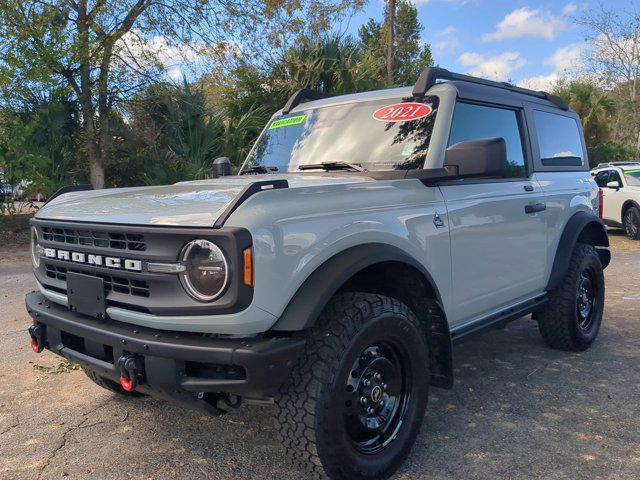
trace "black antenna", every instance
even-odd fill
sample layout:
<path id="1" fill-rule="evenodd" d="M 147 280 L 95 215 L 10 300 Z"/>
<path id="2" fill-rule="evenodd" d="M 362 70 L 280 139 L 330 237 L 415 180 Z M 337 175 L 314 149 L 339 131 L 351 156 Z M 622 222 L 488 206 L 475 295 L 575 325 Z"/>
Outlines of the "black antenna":
<path id="1" fill-rule="evenodd" d="M 290 97 L 285 105 L 282 110 L 282 114 L 288 114 L 294 108 L 305 100 L 317 100 L 327 98 L 334 96 L 333 94 L 321 92 L 316 91 L 308 89 L 301 89 L 296 92 Z"/>

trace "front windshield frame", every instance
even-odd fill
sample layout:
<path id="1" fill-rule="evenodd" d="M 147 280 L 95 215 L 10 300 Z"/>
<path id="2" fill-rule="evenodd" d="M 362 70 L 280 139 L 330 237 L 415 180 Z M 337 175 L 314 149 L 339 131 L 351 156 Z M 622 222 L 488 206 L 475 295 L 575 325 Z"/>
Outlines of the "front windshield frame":
<path id="1" fill-rule="evenodd" d="M 437 92 L 430 93 L 422 100 L 415 100 L 406 92 L 390 92 L 389 95 L 332 103 L 318 105 L 313 102 L 301 108 L 297 108 L 285 115 L 280 111 L 271 117 L 256 140 L 241 166 L 239 174 L 257 167 L 271 167 L 265 163 L 254 164 L 252 160 L 259 143 L 266 135 L 272 122 L 280 118 L 304 114 L 311 111 L 327 108 L 344 107 L 349 105 L 379 102 L 379 108 L 391 104 L 415 102 L 426 103 L 433 101 L 434 105 L 432 114 L 424 118 L 432 118 L 430 127 L 429 137 L 426 141 L 426 146 L 421 154 L 418 162 L 414 162 L 404 168 L 383 168 L 367 169 L 368 173 L 393 172 L 405 172 L 416 169 L 421 170 L 426 168 L 427 161 L 431 155 L 432 148 L 435 143 L 437 150 L 441 148 L 437 133 L 441 128 L 440 110 L 445 106 L 445 110 L 449 110 L 447 106 L 448 102 L 443 102 L 442 96 Z M 327 171 L 320 168 L 307 170 L 297 168 L 289 169 L 291 162 L 291 157 L 286 164 L 287 168 L 278 170 L 270 170 L 254 173 L 289 173 L 302 174 L 309 173 L 314 174 L 323 173 Z M 342 162 L 338 159 L 338 163 L 346 163 L 359 166 L 358 162 L 350 162 L 346 160 Z M 302 163 L 297 163 L 296 166 L 310 164 L 316 164 L 316 162 L 311 161 Z M 406 122 L 392 122 L 396 124 L 410 124 Z M 350 173 L 347 168 L 340 173 Z M 421 121 L 414 119 L 411 123 Z"/>

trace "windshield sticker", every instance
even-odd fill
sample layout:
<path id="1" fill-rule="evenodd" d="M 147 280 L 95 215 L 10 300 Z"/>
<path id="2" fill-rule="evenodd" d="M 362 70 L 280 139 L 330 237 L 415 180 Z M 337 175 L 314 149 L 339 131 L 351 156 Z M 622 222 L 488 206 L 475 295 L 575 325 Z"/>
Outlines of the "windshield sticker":
<path id="1" fill-rule="evenodd" d="M 414 142 L 408 142 L 404 144 L 403 149 L 401 153 L 402 156 L 409 156 L 413 155 L 414 151 L 415 151 L 416 143 Z"/>
<path id="2" fill-rule="evenodd" d="M 628 174 L 633 173 L 640 173 L 640 169 L 635 169 L 633 170 L 627 170 L 624 172 Z"/>
<path id="3" fill-rule="evenodd" d="M 288 117 L 280 118 L 272 121 L 267 130 L 273 130 L 279 128 L 301 124 L 306 118 L 306 114 L 297 115 Z"/>
<path id="4" fill-rule="evenodd" d="M 414 120 L 425 117 L 431 114 L 433 110 L 431 105 L 413 102 L 406 103 L 402 103 L 385 106 L 375 111 L 373 117 L 375 120 L 383 122 L 401 122 Z"/>

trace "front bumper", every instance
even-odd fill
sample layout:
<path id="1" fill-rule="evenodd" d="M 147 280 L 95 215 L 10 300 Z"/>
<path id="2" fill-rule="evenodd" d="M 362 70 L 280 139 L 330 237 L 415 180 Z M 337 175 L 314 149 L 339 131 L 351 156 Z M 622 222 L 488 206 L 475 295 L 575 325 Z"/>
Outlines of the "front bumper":
<path id="1" fill-rule="evenodd" d="M 117 382 L 121 374 L 117 364 L 119 359 L 127 355 L 136 355 L 143 365 L 142 380 L 137 388 L 139 391 L 213 413 L 207 393 L 226 393 L 249 398 L 262 399 L 270 397 L 285 380 L 304 347 L 304 340 L 297 338 L 261 338 L 249 339 L 211 338 L 198 333 L 175 332 L 135 326 L 112 320 L 98 320 L 70 311 L 66 308 L 50 301 L 37 291 L 26 295 L 26 308 L 36 324 L 44 327 L 41 340 L 44 347 L 104 377 Z"/>

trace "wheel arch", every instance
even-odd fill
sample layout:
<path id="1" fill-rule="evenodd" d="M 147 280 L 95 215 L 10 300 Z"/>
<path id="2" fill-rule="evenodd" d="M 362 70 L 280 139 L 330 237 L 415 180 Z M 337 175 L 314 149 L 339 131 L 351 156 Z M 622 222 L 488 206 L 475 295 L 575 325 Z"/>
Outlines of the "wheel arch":
<path id="1" fill-rule="evenodd" d="M 407 304 L 425 325 L 428 337 L 432 385 L 445 388 L 451 388 L 453 381 L 451 338 L 439 290 L 433 278 L 426 268 L 409 255 L 397 247 L 385 244 L 373 243 L 349 248 L 337 254 L 318 267 L 304 282 L 289 302 L 279 320 L 272 326 L 271 330 L 281 332 L 298 332 L 312 328 L 325 306 L 335 294 L 346 291 L 358 291 L 385 295 L 393 297 Z"/>
<path id="2" fill-rule="evenodd" d="M 634 200 L 628 199 L 623 203 L 621 211 L 621 219 L 623 223 L 624 221 L 624 217 L 627 210 L 632 207 L 636 207 L 636 208 L 640 209 L 640 204 Z"/>
<path id="3" fill-rule="evenodd" d="M 595 215 L 584 211 L 581 211 L 576 213 L 570 218 L 565 227 L 559 241 L 551 273 L 546 289 L 548 291 L 554 290 L 560 283 L 564 277 L 568 269 L 572 251 L 578 242 L 589 244 L 595 247 L 599 255 L 603 268 L 607 267 L 610 261 L 611 255 L 609 250 L 601 247 L 609 247 L 609 241 L 605 226 Z"/>

